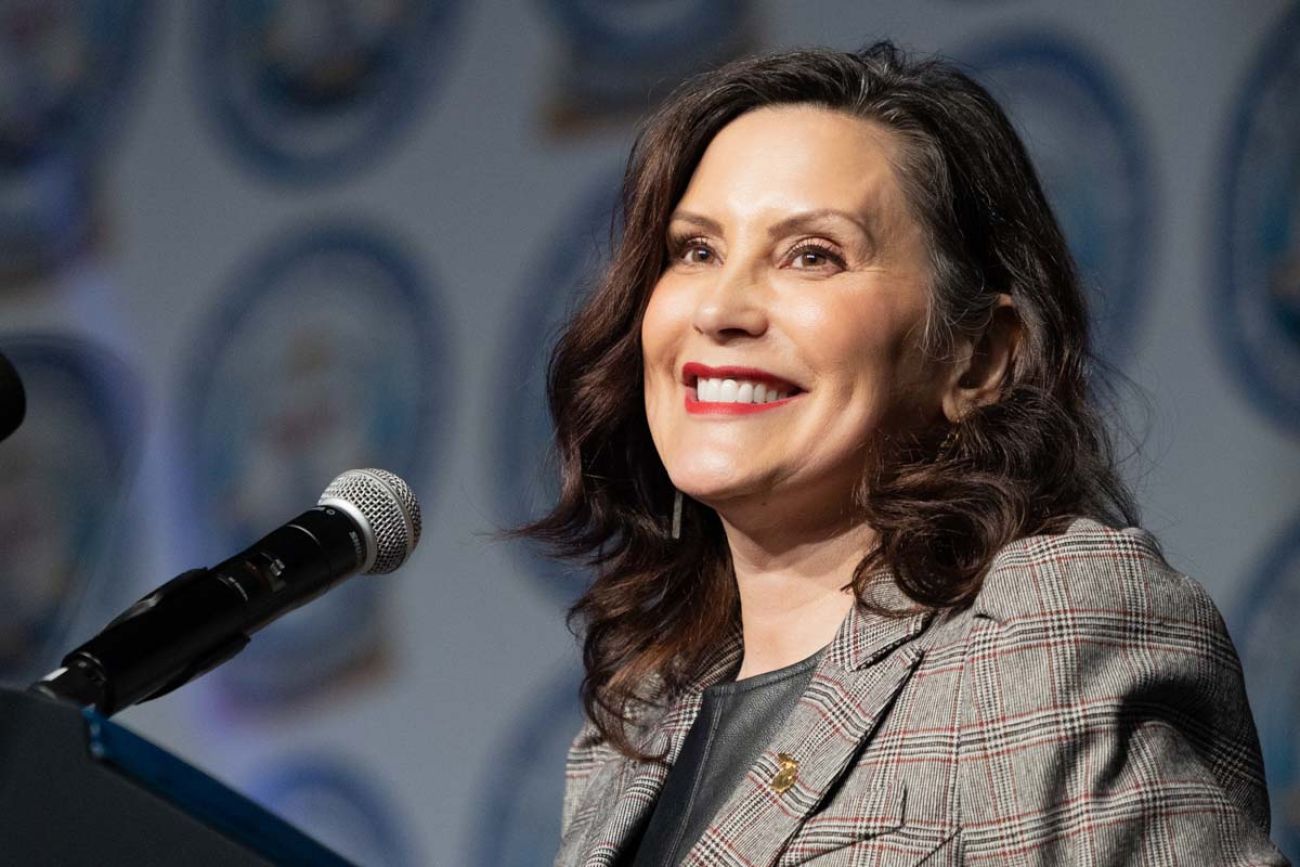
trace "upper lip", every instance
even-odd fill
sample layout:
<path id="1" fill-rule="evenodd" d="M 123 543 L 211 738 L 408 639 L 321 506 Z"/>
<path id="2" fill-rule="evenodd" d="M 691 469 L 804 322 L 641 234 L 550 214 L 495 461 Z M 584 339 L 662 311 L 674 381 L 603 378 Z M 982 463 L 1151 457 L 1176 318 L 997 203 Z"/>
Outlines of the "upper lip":
<path id="1" fill-rule="evenodd" d="M 681 374 L 683 385 L 694 386 L 698 379 L 722 379 L 745 380 L 763 383 L 786 390 L 796 391 L 803 390 L 796 383 L 759 368 L 740 366 L 711 366 L 696 362 L 687 362 L 682 369 Z"/>

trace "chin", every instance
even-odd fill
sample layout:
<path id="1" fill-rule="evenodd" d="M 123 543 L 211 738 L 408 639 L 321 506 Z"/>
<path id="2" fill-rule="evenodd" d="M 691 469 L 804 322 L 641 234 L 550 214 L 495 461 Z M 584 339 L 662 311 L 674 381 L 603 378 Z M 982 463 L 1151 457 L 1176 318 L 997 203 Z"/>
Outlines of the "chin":
<path id="1" fill-rule="evenodd" d="M 712 468 L 708 471 L 701 471 L 698 467 L 688 470 L 684 468 L 678 471 L 670 471 L 669 475 L 675 487 L 687 496 L 706 505 L 711 506 L 761 491 L 763 486 L 760 480 L 739 475 L 732 469 L 728 471 L 720 468 Z"/>

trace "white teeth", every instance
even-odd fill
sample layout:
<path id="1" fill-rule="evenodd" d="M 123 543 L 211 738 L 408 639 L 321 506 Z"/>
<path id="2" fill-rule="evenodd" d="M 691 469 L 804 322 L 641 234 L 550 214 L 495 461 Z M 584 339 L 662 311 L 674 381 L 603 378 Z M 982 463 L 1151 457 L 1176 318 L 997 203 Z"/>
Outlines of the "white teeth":
<path id="1" fill-rule="evenodd" d="M 696 381 L 696 398 L 699 402 L 757 404 L 768 403 L 783 399 L 785 395 L 774 386 L 770 386 L 764 383 L 742 380 L 713 378 L 709 379 L 701 378 Z"/>

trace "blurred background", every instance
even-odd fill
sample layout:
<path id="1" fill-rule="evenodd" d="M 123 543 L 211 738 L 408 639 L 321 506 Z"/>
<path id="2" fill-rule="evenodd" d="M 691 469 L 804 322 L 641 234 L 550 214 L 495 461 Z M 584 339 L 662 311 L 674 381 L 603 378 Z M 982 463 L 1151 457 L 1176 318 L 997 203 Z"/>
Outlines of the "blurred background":
<path id="1" fill-rule="evenodd" d="M 1203 582 L 1223 611 L 1243 657 L 1268 766 L 1276 840 L 1300 859 L 1300 288 L 1300 6 L 1281 0 L 1092 0 L 891 0 L 801 3 L 685 0 L 0 0 L 0 348 L 19 368 L 30 396 L 27 423 L 0 447 L 0 679 L 27 683 L 133 599 L 186 568 L 219 561 L 312 504 L 332 476 L 349 467 L 384 466 L 407 478 L 424 502 L 426 535 L 412 562 L 394 577 L 360 578 L 262 633 L 236 661 L 168 698 L 123 713 L 123 722 L 265 804 L 364 865 L 549 865 L 558 839 L 564 749 L 579 725 L 577 653 L 562 616 L 584 579 L 491 534 L 532 514 L 548 495 L 542 373 L 549 341 L 608 248 L 610 201 L 639 117 L 682 76 L 746 52 L 814 43 L 849 49 L 880 37 L 961 60 L 995 91 L 1025 134 L 1092 291 L 1101 354 L 1133 384 L 1122 408 L 1139 452 L 1125 467 L 1172 564 Z"/>

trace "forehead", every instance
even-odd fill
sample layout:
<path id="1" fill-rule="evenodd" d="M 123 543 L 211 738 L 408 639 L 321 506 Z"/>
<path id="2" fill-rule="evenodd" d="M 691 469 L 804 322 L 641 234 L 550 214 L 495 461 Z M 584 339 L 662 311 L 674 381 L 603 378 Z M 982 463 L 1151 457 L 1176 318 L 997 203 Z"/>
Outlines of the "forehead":
<path id="1" fill-rule="evenodd" d="M 710 143 L 700 161 L 680 202 L 685 209 L 706 208 L 741 216 L 756 216 L 773 211 L 831 208 L 850 210 L 872 220 L 901 217 L 906 205 L 895 170 L 903 145 L 897 134 L 878 123 L 819 106 L 798 104 L 759 108 L 740 116 L 723 128 Z"/>

